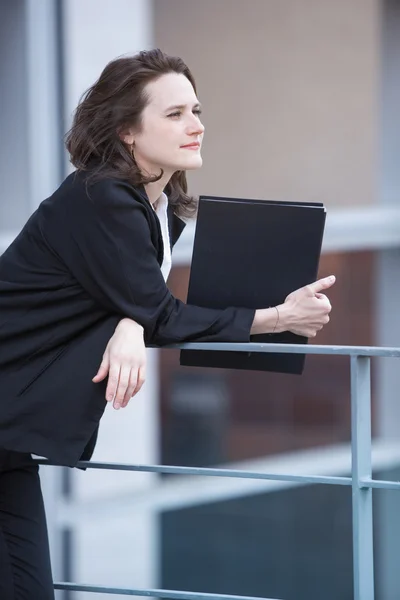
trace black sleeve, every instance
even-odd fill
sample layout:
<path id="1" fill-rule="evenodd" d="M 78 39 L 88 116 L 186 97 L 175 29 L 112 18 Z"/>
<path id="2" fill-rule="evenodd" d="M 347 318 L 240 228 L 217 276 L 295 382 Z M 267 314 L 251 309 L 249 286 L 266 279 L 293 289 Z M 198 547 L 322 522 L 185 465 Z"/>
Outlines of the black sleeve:
<path id="1" fill-rule="evenodd" d="M 90 197 L 80 192 L 72 202 L 68 202 L 67 227 L 70 233 L 69 246 L 69 268 L 82 287 L 100 304 L 107 310 L 135 320 L 144 327 L 146 343 L 160 345 L 190 341 L 215 342 L 248 342 L 255 310 L 244 308 L 210 309 L 186 304 L 173 297 L 165 284 L 157 258 L 156 249 L 151 238 L 151 228 L 148 219 L 148 209 L 143 204 L 143 199 L 135 198 L 135 189 L 121 181 L 107 180 L 94 185 L 90 189 Z"/>

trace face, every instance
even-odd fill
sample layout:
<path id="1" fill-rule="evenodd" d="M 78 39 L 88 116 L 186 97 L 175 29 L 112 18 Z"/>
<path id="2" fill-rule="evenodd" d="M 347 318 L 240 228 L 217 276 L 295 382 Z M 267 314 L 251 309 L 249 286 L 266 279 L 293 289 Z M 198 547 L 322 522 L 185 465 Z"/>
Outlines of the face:
<path id="1" fill-rule="evenodd" d="M 192 85 L 184 75 L 172 73 L 162 76 L 157 80 L 147 84 L 145 91 L 149 97 L 149 101 L 142 114 L 142 123 L 140 132 L 131 131 L 123 138 L 128 145 L 134 143 L 134 153 L 135 159 L 140 169 L 150 174 L 158 174 L 161 167 L 167 177 L 179 170 L 186 170 L 199 168 L 202 164 L 201 147 L 204 131 L 204 127 L 200 120 L 200 106 Z"/>

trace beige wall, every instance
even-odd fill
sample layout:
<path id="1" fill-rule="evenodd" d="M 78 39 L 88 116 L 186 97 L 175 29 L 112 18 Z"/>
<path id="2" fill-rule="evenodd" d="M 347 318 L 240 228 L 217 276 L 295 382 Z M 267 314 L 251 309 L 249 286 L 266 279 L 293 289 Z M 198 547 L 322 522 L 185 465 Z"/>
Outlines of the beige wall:
<path id="1" fill-rule="evenodd" d="M 378 0 L 154 0 L 155 44 L 167 52 L 180 55 L 192 69 L 196 78 L 206 127 L 202 170 L 190 176 L 192 191 L 196 193 L 325 202 L 327 206 L 375 203 L 377 190 L 379 51 L 380 16 Z"/>

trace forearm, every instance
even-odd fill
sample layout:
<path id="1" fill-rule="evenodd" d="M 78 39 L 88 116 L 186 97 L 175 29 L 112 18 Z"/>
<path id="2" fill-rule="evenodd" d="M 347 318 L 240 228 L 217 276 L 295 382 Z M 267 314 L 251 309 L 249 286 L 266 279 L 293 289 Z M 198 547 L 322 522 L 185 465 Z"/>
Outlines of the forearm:
<path id="1" fill-rule="evenodd" d="M 251 326 L 250 335 L 270 333 L 279 333 L 287 330 L 287 320 L 286 309 L 282 304 L 278 306 L 265 309 L 257 309 L 254 314 L 253 322 Z M 130 328 L 136 328 L 141 334 L 143 331 L 143 327 L 133 319 L 125 317 L 121 319 L 118 324 L 117 329 L 122 327 L 126 324 Z"/>
<path id="2" fill-rule="evenodd" d="M 231 342 L 235 343 L 248 342 L 251 335 L 285 331 L 281 323 L 277 322 L 277 310 L 273 308 L 256 310 L 239 308 L 217 309 L 212 309 L 182 304 L 183 310 L 174 312 L 172 317 L 157 327 L 151 342 L 161 345 L 186 342 Z"/>

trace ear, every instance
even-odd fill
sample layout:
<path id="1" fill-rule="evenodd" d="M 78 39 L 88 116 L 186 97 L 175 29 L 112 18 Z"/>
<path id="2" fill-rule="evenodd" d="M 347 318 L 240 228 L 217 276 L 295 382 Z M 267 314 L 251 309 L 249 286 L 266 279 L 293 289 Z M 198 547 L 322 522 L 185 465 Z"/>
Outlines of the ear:
<path id="1" fill-rule="evenodd" d="M 134 136 L 132 128 L 122 128 L 118 133 L 119 136 L 121 140 L 122 141 L 126 144 L 130 146 L 134 143 Z"/>

